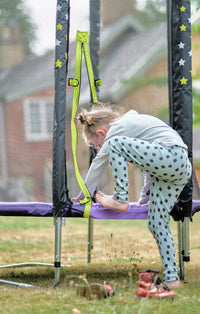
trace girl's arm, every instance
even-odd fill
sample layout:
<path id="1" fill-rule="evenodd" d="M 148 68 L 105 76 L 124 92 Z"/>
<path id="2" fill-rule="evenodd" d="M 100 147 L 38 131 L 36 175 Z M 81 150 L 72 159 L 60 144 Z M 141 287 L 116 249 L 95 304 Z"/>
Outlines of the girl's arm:
<path id="1" fill-rule="evenodd" d="M 96 188 L 100 181 L 109 163 L 107 148 L 107 143 L 104 142 L 103 146 L 102 147 L 95 158 L 93 160 L 88 171 L 86 178 L 84 181 L 89 191 L 91 196 L 93 196 L 94 192 L 95 192 Z M 84 193 L 80 192 L 79 195 L 71 199 L 74 202 L 78 202 L 82 199 L 84 198 L 83 194 Z"/>
<path id="2" fill-rule="evenodd" d="M 92 196 L 93 196 L 94 192 L 95 192 L 96 188 L 100 181 L 109 163 L 107 148 L 107 146 L 104 142 L 104 144 L 100 150 L 97 155 L 93 160 L 88 171 L 87 175 L 85 179 L 85 183 Z"/>

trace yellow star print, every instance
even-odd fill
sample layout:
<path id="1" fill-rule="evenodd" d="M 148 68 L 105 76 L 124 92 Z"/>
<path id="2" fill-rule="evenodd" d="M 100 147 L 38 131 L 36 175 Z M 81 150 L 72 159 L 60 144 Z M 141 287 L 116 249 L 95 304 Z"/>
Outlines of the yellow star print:
<path id="1" fill-rule="evenodd" d="M 67 60 L 68 56 L 67 53 L 65 53 L 65 57 Z"/>
<path id="2" fill-rule="evenodd" d="M 181 8 L 180 6 L 180 11 L 183 12 L 185 12 L 186 8 L 187 7 L 182 6 Z"/>
<path id="3" fill-rule="evenodd" d="M 59 23 L 57 26 L 57 30 L 62 30 L 63 27 L 64 26 Z"/>
<path id="4" fill-rule="evenodd" d="M 181 32 L 182 31 L 186 31 L 186 27 L 183 23 L 180 27 Z"/>
<path id="5" fill-rule="evenodd" d="M 57 61 L 55 63 L 57 68 L 60 67 L 61 67 L 62 63 L 58 58 Z"/>
<path id="6" fill-rule="evenodd" d="M 65 35 L 66 39 L 67 41 L 68 39 L 68 35 Z"/>
<path id="7" fill-rule="evenodd" d="M 186 86 L 187 82 L 188 78 L 187 80 L 184 76 L 181 80 L 180 78 L 181 85 L 184 85 L 185 84 Z"/>

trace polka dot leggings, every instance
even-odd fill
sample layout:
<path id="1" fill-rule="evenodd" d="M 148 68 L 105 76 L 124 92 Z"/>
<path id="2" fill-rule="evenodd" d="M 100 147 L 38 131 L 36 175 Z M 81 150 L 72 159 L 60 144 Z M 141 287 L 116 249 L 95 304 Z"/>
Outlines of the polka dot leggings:
<path id="1" fill-rule="evenodd" d="M 153 143 L 134 138 L 122 137 L 113 137 L 109 142 L 109 159 L 112 171 L 114 183 L 114 199 L 121 202 L 129 203 L 128 192 L 128 161 L 141 169 L 149 172 L 151 177 L 150 196 L 150 202 L 148 218 L 148 226 L 157 243 L 162 261 L 165 281 L 169 281 L 178 280 L 176 260 L 175 250 L 173 238 L 169 226 L 170 216 L 169 214 L 185 185 L 188 181 L 191 175 L 192 169 L 187 155 L 187 151 L 183 148 L 178 146 L 165 146 L 155 142 Z"/>

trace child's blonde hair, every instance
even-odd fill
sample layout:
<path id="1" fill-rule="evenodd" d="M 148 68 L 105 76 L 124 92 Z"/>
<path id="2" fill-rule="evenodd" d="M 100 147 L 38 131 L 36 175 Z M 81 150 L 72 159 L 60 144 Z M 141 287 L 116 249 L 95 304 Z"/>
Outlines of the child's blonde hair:
<path id="1" fill-rule="evenodd" d="M 83 109 L 77 114 L 76 118 L 78 122 L 78 126 L 81 126 L 82 130 L 82 136 L 87 144 L 89 145 L 91 140 L 95 137 L 97 128 L 107 127 L 109 123 L 120 116 L 122 115 L 110 106 L 99 102 L 94 104 L 90 111 Z"/>

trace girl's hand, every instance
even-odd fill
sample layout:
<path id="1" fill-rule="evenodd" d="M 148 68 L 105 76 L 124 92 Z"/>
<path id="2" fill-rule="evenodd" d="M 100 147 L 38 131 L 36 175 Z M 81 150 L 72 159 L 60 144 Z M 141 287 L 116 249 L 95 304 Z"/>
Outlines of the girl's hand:
<path id="1" fill-rule="evenodd" d="M 84 199 L 84 196 L 80 195 L 76 196 L 78 197 L 71 198 L 71 201 L 74 203 L 79 203 L 80 200 Z"/>

